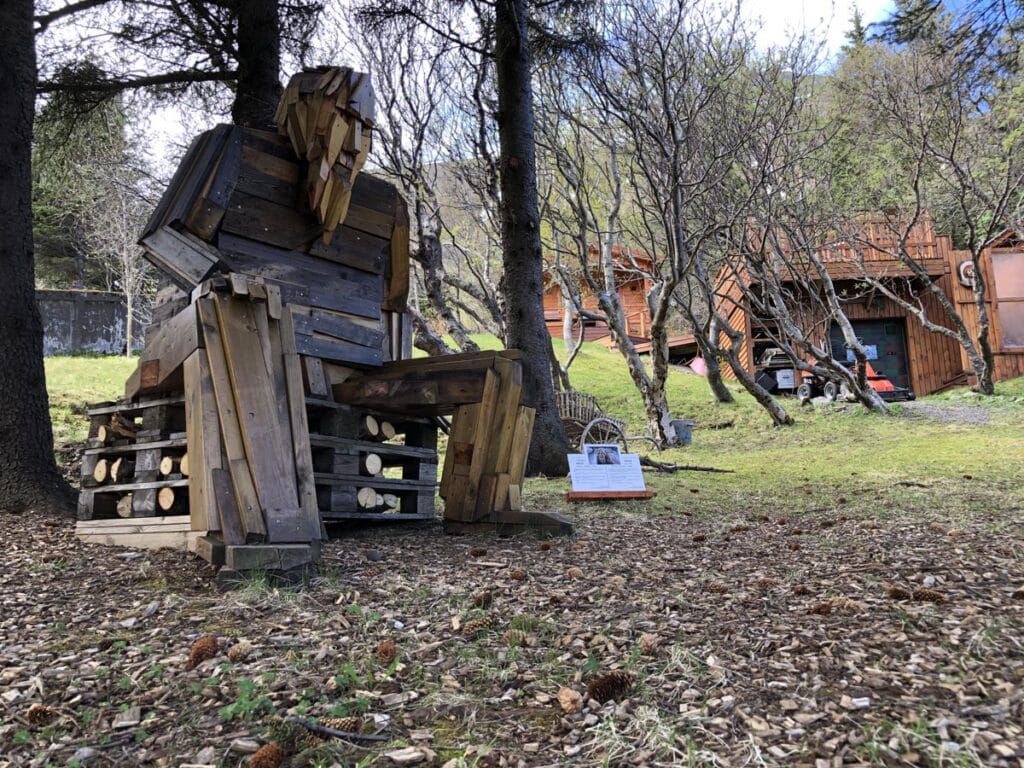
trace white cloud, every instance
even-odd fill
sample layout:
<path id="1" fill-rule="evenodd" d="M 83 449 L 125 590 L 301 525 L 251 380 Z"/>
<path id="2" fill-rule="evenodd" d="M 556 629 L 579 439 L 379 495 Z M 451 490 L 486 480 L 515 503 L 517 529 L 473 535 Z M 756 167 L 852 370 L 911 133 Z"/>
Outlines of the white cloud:
<path id="1" fill-rule="evenodd" d="M 855 7 L 859 7 L 865 24 L 884 20 L 894 9 L 893 0 L 795 0 L 773 0 L 769 2 L 748 0 L 743 7 L 744 15 L 760 27 L 756 37 L 763 48 L 783 44 L 795 34 L 806 32 L 811 38 L 823 43 L 826 56 L 830 58 L 837 53 L 845 41 L 845 34 L 849 30 Z"/>

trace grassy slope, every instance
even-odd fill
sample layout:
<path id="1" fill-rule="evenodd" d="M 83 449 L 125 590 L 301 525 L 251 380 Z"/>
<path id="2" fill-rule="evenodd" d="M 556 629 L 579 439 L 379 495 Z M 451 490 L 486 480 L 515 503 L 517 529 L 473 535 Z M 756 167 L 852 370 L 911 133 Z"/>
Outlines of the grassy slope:
<path id="1" fill-rule="evenodd" d="M 669 401 L 675 415 L 697 419 L 702 426 L 734 421 L 735 427 L 720 430 L 696 429 L 692 447 L 663 452 L 661 460 L 736 470 L 732 475 L 683 472 L 667 476 L 648 472 L 649 484 L 660 493 L 654 504 L 623 504 L 624 510 L 708 513 L 732 512 L 781 514 L 842 507 L 859 513 L 894 515 L 906 510 L 954 518 L 968 510 L 1021 509 L 1024 499 L 1024 379 L 999 384 L 997 397 L 987 401 L 963 390 L 922 400 L 943 410 L 966 411 L 972 418 L 985 417 L 989 423 L 973 424 L 919 417 L 882 418 L 852 406 L 829 409 L 802 409 L 788 402 L 799 423 L 793 428 L 775 429 L 750 397 L 736 389 L 737 403 L 725 406 L 714 402 L 702 377 L 673 371 L 668 380 Z M 135 362 L 122 358 L 49 358 L 47 371 L 57 443 L 85 439 L 86 422 L 82 415 L 85 403 L 117 397 Z M 606 411 L 628 421 L 632 434 L 644 433 L 642 405 L 618 354 L 588 343 L 569 369 L 575 386 L 594 395 Z M 531 507 L 560 507 L 564 480 L 535 480 L 529 486 Z M 497 347 L 494 337 L 477 337 L 483 347 Z M 644 443 L 633 443 L 636 449 L 645 450 Z"/>
<path id="2" fill-rule="evenodd" d="M 51 357 L 46 359 L 45 365 L 55 443 L 59 446 L 66 443 L 82 441 L 87 437 L 88 425 L 85 415 L 86 404 L 115 399 L 123 396 L 125 381 L 136 367 L 138 358 L 86 356 L 74 357 Z"/>

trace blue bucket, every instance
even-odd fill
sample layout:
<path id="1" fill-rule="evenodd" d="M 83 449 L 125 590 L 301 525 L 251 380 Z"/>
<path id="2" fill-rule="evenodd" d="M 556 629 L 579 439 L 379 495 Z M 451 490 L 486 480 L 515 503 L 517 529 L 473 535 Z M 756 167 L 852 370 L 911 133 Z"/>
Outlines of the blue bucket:
<path id="1" fill-rule="evenodd" d="M 676 419 L 669 422 L 675 432 L 678 445 L 687 446 L 692 443 L 692 430 L 696 423 L 693 419 Z"/>

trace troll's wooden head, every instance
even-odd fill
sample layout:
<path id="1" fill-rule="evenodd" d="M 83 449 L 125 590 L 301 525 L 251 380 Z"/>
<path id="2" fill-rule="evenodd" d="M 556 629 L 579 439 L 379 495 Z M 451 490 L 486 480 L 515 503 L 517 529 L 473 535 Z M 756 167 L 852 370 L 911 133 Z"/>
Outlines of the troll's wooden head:
<path id="1" fill-rule="evenodd" d="M 306 159 L 307 169 L 305 188 L 306 199 L 310 209 L 323 226 L 324 242 L 330 242 L 334 231 L 344 219 L 348 210 L 353 182 L 369 154 L 374 116 L 374 95 L 369 75 L 344 67 L 322 67 L 303 71 L 293 76 L 283 94 L 276 115 L 276 122 L 281 133 L 289 138 L 298 157 Z"/>

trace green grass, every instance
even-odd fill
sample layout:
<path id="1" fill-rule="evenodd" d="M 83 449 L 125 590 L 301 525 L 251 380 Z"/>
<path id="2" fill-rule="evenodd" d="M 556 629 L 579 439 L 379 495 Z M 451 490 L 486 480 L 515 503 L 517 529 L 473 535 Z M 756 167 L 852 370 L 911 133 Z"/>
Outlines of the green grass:
<path id="1" fill-rule="evenodd" d="M 971 510 L 1024 507 L 1024 378 L 998 384 L 996 397 L 985 399 L 964 388 L 921 400 L 940 409 L 982 406 L 988 423 L 970 424 L 934 418 L 880 417 L 854 405 L 803 409 L 793 400 L 784 401 L 798 423 L 788 428 L 774 428 L 765 414 L 745 392 L 732 385 L 737 402 L 726 406 L 714 401 L 703 377 L 672 370 L 666 387 L 673 416 L 697 419 L 692 446 L 663 452 L 660 460 L 734 470 L 732 474 L 681 472 L 670 475 L 647 472 L 648 483 L 660 494 L 654 503 L 621 504 L 622 511 L 691 511 L 697 514 L 786 514 L 825 509 L 846 510 L 851 514 L 893 515 L 925 509 L 937 518 L 956 518 Z M 136 361 L 118 357 L 60 357 L 46 360 L 56 444 L 85 439 L 87 427 L 84 410 L 87 403 L 117 398 Z M 569 370 L 574 386 L 595 396 L 605 411 L 628 422 L 630 434 L 646 433 L 642 402 L 618 353 L 587 343 Z M 528 485 L 528 503 L 537 508 L 560 507 L 564 481 L 532 480 Z M 497 340 L 489 336 L 474 337 L 483 348 L 497 348 Z M 638 441 L 632 447 L 646 453 L 646 444 Z M 707 428 L 732 421 L 732 428 Z"/>
<path id="2" fill-rule="evenodd" d="M 959 519 L 977 510 L 1024 507 L 1024 378 L 998 384 L 996 397 L 984 398 L 964 388 L 921 400 L 942 408 L 982 403 L 989 423 L 975 424 L 872 414 L 857 405 L 802 409 L 793 398 L 783 401 L 798 423 L 788 428 L 774 428 L 761 408 L 738 386 L 730 385 L 737 403 L 725 405 L 715 402 L 703 377 L 673 370 L 667 382 L 667 396 L 673 416 L 698 420 L 691 447 L 663 451 L 659 460 L 734 470 L 732 474 L 681 472 L 670 475 L 646 472 L 648 485 L 660 494 L 652 508 L 677 513 L 688 509 L 698 514 L 787 514 L 818 510 L 836 510 L 850 514 L 892 516 L 925 510 L 937 519 Z M 569 369 L 573 386 L 594 395 L 604 410 L 627 421 L 632 435 L 646 433 L 642 403 L 617 352 L 587 343 Z M 551 505 L 559 504 L 559 488 L 535 480 L 529 487 Z M 644 442 L 632 443 L 633 449 L 647 453 Z M 731 429 L 706 428 L 732 421 Z M 647 503 L 636 503 L 636 511 L 652 509 Z M 929 487 L 896 485 L 911 482 Z M 556 350 L 562 355 L 562 344 L 556 341 Z"/>
<path id="3" fill-rule="evenodd" d="M 118 356 L 62 356 L 46 358 L 45 366 L 55 444 L 59 446 L 71 442 L 77 442 L 85 439 L 88 431 L 88 422 L 85 416 L 85 408 L 89 404 L 123 397 L 125 381 L 136 367 L 137 359 Z"/>

